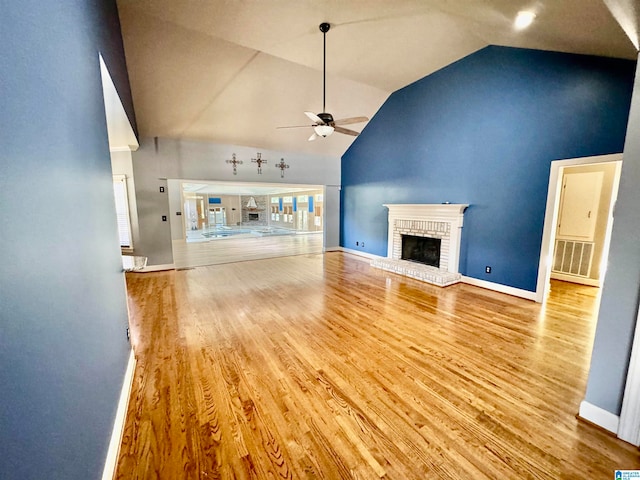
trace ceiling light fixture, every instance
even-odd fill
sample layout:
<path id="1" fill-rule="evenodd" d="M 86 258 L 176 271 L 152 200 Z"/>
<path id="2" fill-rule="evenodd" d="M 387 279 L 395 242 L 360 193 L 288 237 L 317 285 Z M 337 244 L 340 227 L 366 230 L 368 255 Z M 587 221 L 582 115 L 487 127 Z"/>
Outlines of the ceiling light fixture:
<path id="1" fill-rule="evenodd" d="M 536 16 L 536 14 L 530 11 L 521 11 L 517 14 L 514 25 L 517 30 L 521 30 L 526 28 L 530 26 L 534 20 Z"/>
<path id="2" fill-rule="evenodd" d="M 326 137 L 332 134 L 335 128 L 329 125 L 317 125 L 313 127 L 315 132 L 317 135 L 322 137 Z"/>

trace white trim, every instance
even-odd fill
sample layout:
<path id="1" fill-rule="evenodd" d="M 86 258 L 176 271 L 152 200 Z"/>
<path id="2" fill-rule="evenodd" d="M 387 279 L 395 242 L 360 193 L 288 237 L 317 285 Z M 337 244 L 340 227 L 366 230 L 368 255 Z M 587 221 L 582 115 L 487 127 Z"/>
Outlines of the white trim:
<path id="1" fill-rule="evenodd" d="M 608 215 L 608 223 L 603 246 L 603 252 L 600 265 L 600 280 L 601 284 L 604 284 L 608 262 L 608 253 L 610 249 L 610 245 L 613 227 L 614 213 L 615 206 L 618 197 L 622 166 L 622 160 L 616 162 L 616 166 L 613 185 L 611 194 L 611 198 Z"/>
<path id="2" fill-rule="evenodd" d="M 467 284 L 510 295 L 529 300 L 535 301 L 535 292 L 528 291 L 512 287 L 470 277 L 462 276 L 461 282 Z M 332 247 L 324 250 L 325 252 L 332 251 L 339 251 L 370 259 L 384 259 L 385 257 L 343 247 Z"/>
<path id="3" fill-rule="evenodd" d="M 465 276 L 462 277 L 462 282 L 471 285 L 510 295 L 529 300 L 536 301 L 536 293 L 529 291 L 488 281 Z"/>
<path id="4" fill-rule="evenodd" d="M 580 407 L 578 416 L 583 419 L 603 428 L 615 434 L 618 430 L 619 421 L 619 417 L 609 412 L 586 401 L 582 401 Z"/>
<path id="5" fill-rule="evenodd" d="M 123 174 L 113 174 L 114 194 L 115 203 L 118 220 L 118 231 L 121 249 L 133 251 L 134 246 L 133 237 L 133 231 L 131 217 L 131 207 L 129 199 L 129 188 L 127 175 Z M 128 238 L 128 245 L 122 245 L 122 241 L 121 237 L 123 232 L 125 228 L 125 233 Z M 123 214 L 125 215 L 126 223 L 121 222 L 120 219 Z M 119 196 L 116 187 L 119 183 L 121 187 Z"/>
<path id="6" fill-rule="evenodd" d="M 366 252 L 356 250 L 343 247 L 331 247 L 324 250 L 327 251 L 340 251 L 369 259 L 371 260 L 376 259 L 385 258 L 378 255 L 373 254 Z"/>
<path id="7" fill-rule="evenodd" d="M 138 270 L 136 271 L 142 273 L 153 272 L 171 270 L 175 269 L 175 264 L 164 264 L 160 265 L 149 265 L 144 268 L 145 269 Z"/>
<path id="8" fill-rule="evenodd" d="M 126 371 L 116 413 L 114 424 L 103 471 L 102 480 L 111 480 L 115 478 L 118 457 L 123 434 L 130 395 L 134 377 L 136 361 L 133 348 L 130 353 Z"/>
<path id="9" fill-rule="evenodd" d="M 110 152 L 128 152 L 135 151 L 139 148 L 138 147 L 134 145 L 135 146 L 128 146 L 114 147 L 110 147 Z"/>
<path id="10" fill-rule="evenodd" d="M 636 446 L 640 446 L 640 403 L 638 400 L 640 397 L 640 325 L 637 321 L 636 325 L 630 361 L 627 376 L 620 417 L 620 421 L 618 433 L 618 437 Z M 640 309 L 637 317 L 640 319 Z"/>
<path id="11" fill-rule="evenodd" d="M 563 160 L 557 160 L 551 162 L 548 191 L 539 264 L 538 271 L 538 278 L 536 287 L 535 298 L 536 302 L 542 303 L 548 293 L 552 261 L 551 254 L 553 251 L 553 241 L 555 237 L 554 233 L 557 225 L 557 220 L 560 197 L 558 193 L 560 189 L 560 184 L 562 180 L 562 170 L 564 167 L 584 165 L 618 161 L 622 161 L 622 154 L 612 154 L 592 157 L 585 157 Z"/>
<path id="12" fill-rule="evenodd" d="M 448 241 L 448 253 L 445 266 L 443 266 L 441 257 L 441 267 L 452 273 L 458 273 L 459 263 L 459 257 L 464 213 L 469 204 L 383 204 L 388 210 L 388 233 L 387 258 L 400 259 L 399 253 L 394 254 L 395 246 L 394 242 L 399 241 L 400 237 L 396 235 L 396 222 L 404 220 L 427 222 L 441 222 L 448 224 L 446 237 Z"/>
<path id="13" fill-rule="evenodd" d="M 601 284 L 599 279 L 594 279 L 577 276 L 556 272 L 552 272 L 550 278 L 552 279 L 580 284 L 589 286 L 600 287 Z"/>

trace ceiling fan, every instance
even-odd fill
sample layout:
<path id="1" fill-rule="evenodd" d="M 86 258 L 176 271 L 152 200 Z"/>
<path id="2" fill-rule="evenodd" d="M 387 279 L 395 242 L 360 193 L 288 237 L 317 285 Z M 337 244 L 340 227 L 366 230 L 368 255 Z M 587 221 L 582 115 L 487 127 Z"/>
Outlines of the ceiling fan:
<path id="1" fill-rule="evenodd" d="M 323 112 L 317 114 L 307 111 L 303 113 L 314 123 L 310 125 L 305 125 L 285 127 L 276 127 L 279 128 L 295 128 L 312 127 L 315 131 L 307 140 L 312 141 L 319 137 L 326 137 L 330 135 L 335 131 L 347 135 L 358 136 L 359 132 L 350 129 L 344 128 L 340 125 L 345 125 L 365 122 L 369 120 L 367 117 L 363 116 L 334 120 L 333 116 L 325 111 L 326 107 L 326 34 L 330 28 L 330 23 L 320 23 L 319 28 L 323 35 Z"/>

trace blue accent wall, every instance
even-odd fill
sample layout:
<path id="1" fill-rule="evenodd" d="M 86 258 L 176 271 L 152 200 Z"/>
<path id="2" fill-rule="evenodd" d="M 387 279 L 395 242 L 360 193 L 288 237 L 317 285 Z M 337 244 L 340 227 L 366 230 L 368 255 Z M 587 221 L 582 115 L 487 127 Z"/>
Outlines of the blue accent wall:
<path id="1" fill-rule="evenodd" d="M 115 1 L 89 2 L 78 0 L 51 2 L 26 0 L 18 2 L 2 1 L 2 27 L 0 31 L 0 83 L 3 95 L 0 122 L 0 333 L 0 475 L 3 480 L 50 479 L 81 480 L 101 478 L 130 350 L 126 336 L 127 310 L 116 221 L 109 150 L 98 55 L 101 51 L 131 118 L 132 110 Z"/>
<path id="2" fill-rule="evenodd" d="M 387 256 L 387 210 L 383 203 L 467 203 L 471 205 L 465 215 L 461 249 L 460 270 L 464 275 L 530 291 L 535 291 L 551 160 L 615 153 L 623 150 L 636 62 L 624 60 L 502 47 L 489 46 L 392 94 L 342 158 L 341 246 Z M 367 249 L 356 246 L 356 241 L 366 243 Z M 485 266 L 492 266 L 492 274 L 485 274 Z"/>

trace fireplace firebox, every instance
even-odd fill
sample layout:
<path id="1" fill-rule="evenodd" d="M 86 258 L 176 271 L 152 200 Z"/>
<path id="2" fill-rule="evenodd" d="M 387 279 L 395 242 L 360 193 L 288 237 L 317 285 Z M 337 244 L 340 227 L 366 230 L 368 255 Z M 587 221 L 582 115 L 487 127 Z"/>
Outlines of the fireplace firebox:
<path id="1" fill-rule="evenodd" d="M 440 267 L 440 261 L 441 239 L 437 238 L 407 235 L 402 235 L 402 248 L 401 259 L 417 262 L 438 268 Z"/>

